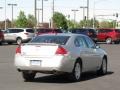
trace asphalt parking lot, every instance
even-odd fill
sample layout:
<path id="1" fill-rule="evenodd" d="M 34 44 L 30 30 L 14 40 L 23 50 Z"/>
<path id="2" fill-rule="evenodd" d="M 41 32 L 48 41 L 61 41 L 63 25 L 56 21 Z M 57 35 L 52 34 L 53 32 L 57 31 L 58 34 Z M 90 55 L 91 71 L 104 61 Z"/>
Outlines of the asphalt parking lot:
<path id="1" fill-rule="evenodd" d="M 83 79 L 79 82 L 71 82 L 66 79 L 65 78 L 61 76 L 47 75 L 41 74 L 37 74 L 37 75 L 36 79 L 32 82 L 24 82 L 24 81 L 21 76 L 21 73 L 17 72 L 16 68 L 14 66 L 14 56 L 16 45 L 4 45 L 0 46 L 0 90 L 120 90 L 120 45 L 112 45 L 100 44 L 100 46 L 106 50 L 108 54 L 108 62 L 109 60 L 108 67 L 108 74 L 104 76 L 99 76 L 99 77 L 92 73 L 88 73 L 83 75 L 82 78 Z"/>

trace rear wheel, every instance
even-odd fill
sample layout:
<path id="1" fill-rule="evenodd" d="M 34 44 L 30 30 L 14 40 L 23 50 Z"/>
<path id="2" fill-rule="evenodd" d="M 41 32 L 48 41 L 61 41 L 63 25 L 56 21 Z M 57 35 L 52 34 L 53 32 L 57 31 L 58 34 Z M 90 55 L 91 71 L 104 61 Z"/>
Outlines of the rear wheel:
<path id="1" fill-rule="evenodd" d="M 21 38 L 17 38 L 16 42 L 17 42 L 18 45 L 22 43 L 22 39 Z"/>
<path id="2" fill-rule="evenodd" d="M 101 68 L 97 71 L 98 75 L 103 75 L 107 74 L 107 60 L 104 58 L 102 62 Z"/>
<path id="3" fill-rule="evenodd" d="M 81 76 L 81 72 L 82 68 L 81 70 L 81 65 L 79 61 L 77 61 L 74 66 L 73 73 L 72 71 L 71 77 L 73 81 L 80 81 Z"/>
<path id="4" fill-rule="evenodd" d="M 22 72 L 22 75 L 25 81 L 32 81 L 34 78 L 36 74 L 35 72 Z"/>
<path id="5" fill-rule="evenodd" d="M 107 44 L 111 44 L 112 42 L 112 38 L 107 38 L 106 41 Z"/>

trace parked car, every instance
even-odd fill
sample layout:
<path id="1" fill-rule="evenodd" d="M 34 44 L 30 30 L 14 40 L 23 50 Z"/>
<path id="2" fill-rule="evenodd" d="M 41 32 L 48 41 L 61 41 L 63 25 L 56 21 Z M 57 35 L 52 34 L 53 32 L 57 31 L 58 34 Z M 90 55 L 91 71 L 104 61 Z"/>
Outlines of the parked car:
<path id="1" fill-rule="evenodd" d="M 2 44 L 4 40 L 4 35 L 2 31 L 0 29 L 0 44 Z"/>
<path id="2" fill-rule="evenodd" d="M 36 29 L 36 35 L 46 34 L 50 33 L 48 34 L 57 33 L 62 33 L 62 30 L 61 29 L 57 29 L 45 28 L 39 28 L 41 29 Z"/>
<path id="3" fill-rule="evenodd" d="M 109 44 L 113 42 L 116 44 L 118 44 L 120 41 L 120 29 L 108 28 L 101 28 L 96 30 L 98 30 L 98 32 L 97 37 L 98 41 L 107 42 L 105 43 Z"/>
<path id="4" fill-rule="evenodd" d="M 35 34 L 34 30 L 31 28 L 11 28 L 7 29 L 4 33 L 4 38 L 5 42 L 7 42 L 9 44 L 15 43 L 20 44 L 22 42 L 27 42 L 33 38 Z"/>
<path id="5" fill-rule="evenodd" d="M 22 75 L 23 77 L 26 81 L 33 80 L 36 74 L 36 73 L 40 72 L 41 73 L 47 73 L 54 74 L 69 73 L 67 74 L 72 80 L 77 81 L 79 81 L 81 76 L 81 73 L 91 71 L 97 71 L 98 74 L 106 74 L 107 72 L 107 53 L 93 42 L 88 36 L 79 34 L 44 34 L 46 35 L 41 35 L 37 36 L 28 43 L 24 44 L 21 45 L 16 48 L 15 59 L 15 65 L 18 71 L 22 72 Z"/>
<path id="6" fill-rule="evenodd" d="M 83 34 L 89 36 L 92 40 L 96 42 L 97 40 L 97 33 L 95 29 L 83 28 L 78 28 L 76 29 L 71 29 L 71 32 L 74 33 L 79 34 Z"/>

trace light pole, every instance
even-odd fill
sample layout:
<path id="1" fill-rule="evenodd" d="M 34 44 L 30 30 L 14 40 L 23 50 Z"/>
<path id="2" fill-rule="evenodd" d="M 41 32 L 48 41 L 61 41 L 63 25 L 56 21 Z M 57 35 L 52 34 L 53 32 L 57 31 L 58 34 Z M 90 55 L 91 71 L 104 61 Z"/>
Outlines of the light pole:
<path id="1" fill-rule="evenodd" d="M 10 4 L 7 4 L 12 7 L 12 23 L 13 21 L 13 7 L 18 5 L 16 4 L 12 4 L 14 3 Z"/>
<path id="2" fill-rule="evenodd" d="M 83 9 L 83 21 L 85 18 L 85 9 L 88 7 L 84 6 L 79 7 Z"/>
<path id="3" fill-rule="evenodd" d="M 80 10 L 74 9 L 70 10 L 73 11 L 74 15 L 74 26 L 75 28 L 76 16 L 76 12 Z"/>
<path id="4" fill-rule="evenodd" d="M 43 0 L 42 1 L 42 24 L 43 22 L 43 15 L 44 17 L 43 13 L 44 14 L 43 10 L 44 12 L 44 6 Z M 44 1 L 48 1 L 49 0 L 44 0 Z"/>
<path id="5" fill-rule="evenodd" d="M 93 28 L 95 28 L 95 20 L 96 16 L 95 13 L 96 3 L 103 1 L 106 1 L 104 0 L 94 0 L 94 1 L 93 5 L 94 3 L 93 8 Z"/>

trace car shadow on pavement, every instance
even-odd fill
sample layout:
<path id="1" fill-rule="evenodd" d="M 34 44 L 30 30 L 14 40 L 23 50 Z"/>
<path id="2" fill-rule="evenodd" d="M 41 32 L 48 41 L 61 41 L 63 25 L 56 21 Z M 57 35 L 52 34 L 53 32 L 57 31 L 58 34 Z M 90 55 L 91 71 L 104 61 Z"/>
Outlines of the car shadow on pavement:
<path id="1" fill-rule="evenodd" d="M 78 83 L 76 82 L 75 82 L 69 79 L 68 76 L 64 75 L 48 75 L 50 76 L 37 77 L 32 81 L 30 82 L 39 83 L 60 83 L 58 84 L 67 83 Z M 95 72 L 91 72 L 82 74 L 81 79 L 81 81 L 79 82 L 81 82 L 94 79 L 101 77 L 102 77 L 113 74 L 115 72 L 109 71 L 108 72 L 106 75 L 100 75 L 98 76 Z"/>

